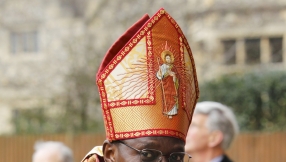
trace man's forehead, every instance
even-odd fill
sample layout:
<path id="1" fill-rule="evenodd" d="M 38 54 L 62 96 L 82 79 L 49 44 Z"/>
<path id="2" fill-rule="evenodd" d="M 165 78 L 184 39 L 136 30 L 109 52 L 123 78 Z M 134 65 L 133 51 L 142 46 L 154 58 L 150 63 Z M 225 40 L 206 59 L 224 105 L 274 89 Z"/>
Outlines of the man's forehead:
<path id="1" fill-rule="evenodd" d="M 161 147 L 165 145 L 170 144 L 172 145 L 172 148 L 181 148 L 179 147 L 184 146 L 185 142 L 182 140 L 177 138 L 171 137 L 166 137 L 161 136 L 157 137 L 144 137 L 131 139 L 125 140 L 128 143 L 137 145 L 138 147 L 145 148 L 152 148 Z"/>
<path id="2" fill-rule="evenodd" d="M 192 120 L 192 122 L 190 126 L 205 126 L 206 122 L 208 118 L 208 116 L 207 115 L 198 113 L 199 114 L 194 114 Z"/>
<path id="3" fill-rule="evenodd" d="M 38 151 L 37 151 L 33 160 L 35 160 L 32 162 L 60 162 L 60 156 L 58 152 L 54 150 L 40 150 Z"/>
<path id="4" fill-rule="evenodd" d="M 207 119 L 208 115 L 199 113 L 195 114 L 193 116 L 192 122 L 194 122 L 196 120 L 202 121 L 203 119 L 203 121 Z"/>

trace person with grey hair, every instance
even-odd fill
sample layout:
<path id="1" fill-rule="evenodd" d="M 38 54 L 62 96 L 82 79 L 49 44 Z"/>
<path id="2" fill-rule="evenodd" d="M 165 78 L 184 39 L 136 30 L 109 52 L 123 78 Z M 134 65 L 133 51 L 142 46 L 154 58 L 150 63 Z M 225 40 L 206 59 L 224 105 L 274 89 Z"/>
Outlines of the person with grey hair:
<path id="1" fill-rule="evenodd" d="M 70 148 L 65 145 L 61 142 L 52 141 L 48 141 L 46 142 L 36 142 L 35 146 L 34 147 L 35 151 L 32 158 L 32 162 L 73 162 L 73 154 Z"/>
<path id="2" fill-rule="evenodd" d="M 193 116 L 192 122 L 189 128 L 186 139 L 185 151 L 191 155 L 192 155 L 192 162 L 231 162 L 230 158 L 226 156 L 225 150 L 227 150 L 238 133 L 239 129 L 235 116 L 231 109 L 225 105 L 217 102 L 209 101 L 205 101 L 203 102 L 198 102 L 195 108 Z"/>

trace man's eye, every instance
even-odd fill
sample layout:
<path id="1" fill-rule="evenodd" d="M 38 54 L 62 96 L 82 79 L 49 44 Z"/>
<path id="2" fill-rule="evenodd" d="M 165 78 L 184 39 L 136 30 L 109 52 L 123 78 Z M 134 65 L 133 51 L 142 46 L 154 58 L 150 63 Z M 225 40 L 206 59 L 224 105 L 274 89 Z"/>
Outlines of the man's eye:
<path id="1" fill-rule="evenodd" d="M 160 155 L 161 153 L 156 151 L 150 150 L 142 150 L 141 155 L 141 161 L 145 162 L 146 160 L 146 162 L 149 161 L 156 161 L 156 160 Z"/>
<path id="2" fill-rule="evenodd" d="M 147 157 L 145 158 L 149 158 L 153 157 L 152 152 L 142 152 L 142 156 Z"/>
<path id="3" fill-rule="evenodd" d="M 170 157 L 171 161 L 174 162 L 172 161 L 176 162 L 180 162 L 184 160 L 184 154 L 180 154 L 174 153 L 176 154 L 172 154 Z"/>

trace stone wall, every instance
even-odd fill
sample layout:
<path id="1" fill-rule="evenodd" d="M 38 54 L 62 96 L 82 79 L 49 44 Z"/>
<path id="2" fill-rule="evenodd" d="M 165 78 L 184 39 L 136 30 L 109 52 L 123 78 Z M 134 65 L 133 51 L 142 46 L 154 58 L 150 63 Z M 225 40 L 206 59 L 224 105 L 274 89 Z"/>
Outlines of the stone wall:
<path id="1" fill-rule="evenodd" d="M 72 64 L 69 57 L 70 52 L 66 46 L 70 45 L 80 51 L 86 51 L 75 46 L 85 41 L 86 36 L 92 37 L 92 45 L 95 50 L 94 54 L 98 59 L 98 64 L 105 53 L 112 44 L 121 34 L 144 14 L 153 15 L 159 8 L 164 7 L 174 18 L 180 26 L 188 39 L 195 58 L 199 82 L 211 79 L 225 73 L 233 72 L 233 70 L 244 71 L 250 68 L 261 68 L 262 65 L 250 66 L 245 65 L 243 58 L 243 50 L 237 52 L 237 58 L 242 57 L 242 61 L 237 60 L 237 64 L 229 66 L 223 65 L 223 53 L 221 41 L 227 39 L 243 40 L 247 37 L 259 37 L 280 36 L 284 38 L 285 32 L 286 12 L 285 8 L 286 0 L 266 1 L 259 0 L 251 1 L 245 0 L 241 1 L 219 0 L 187 0 L 175 1 L 171 0 L 161 1 L 124 0 L 120 1 L 102 0 L 91 0 L 79 1 L 87 5 L 79 6 L 78 1 L 56 0 L 1 0 L 0 5 L 0 112 L 1 133 L 10 133 L 14 131 L 10 121 L 13 115 L 13 109 L 28 109 L 43 106 L 48 108 L 55 107 L 51 100 L 62 94 L 66 83 L 64 77 L 69 71 Z M 37 31 L 37 52 L 22 52 L 13 54 L 11 44 L 11 33 L 29 32 L 30 31 Z M 263 67 L 273 67 L 277 69 L 285 68 L 283 63 L 275 64 L 270 64 L 266 61 Z M 86 61 L 78 59 L 77 66 L 84 66 Z M 270 52 L 264 52 L 263 59 L 267 58 Z M 284 50 L 284 63 L 286 57 Z M 283 49 L 286 47 L 284 40 Z M 77 58 L 81 58 L 80 52 Z M 69 5 L 69 1 L 74 3 Z"/>
<path id="2" fill-rule="evenodd" d="M 1 118 L 1 124 L 3 124 L 1 131 L 6 132 L 12 132 L 11 124 L 10 122 L 14 109 L 36 108 L 42 105 L 49 107 L 51 98 L 62 93 L 63 89 L 62 87 L 64 83 L 63 76 L 68 70 L 67 63 L 66 64 L 67 55 L 62 42 L 71 35 L 74 35 L 80 33 L 82 29 L 77 20 L 68 14 L 69 12 L 62 9 L 58 1 L 54 0 L 48 1 L 31 0 L 27 1 L 10 0 L 2 3 L 0 8 L 0 40 L 1 38 L 0 48 L 0 115 L 6 118 Z M 34 31 L 37 33 L 37 50 L 31 52 L 22 51 L 14 53 L 12 52 L 11 33 L 24 33 Z M 18 36 L 24 39 L 28 39 L 29 38 Z"/>

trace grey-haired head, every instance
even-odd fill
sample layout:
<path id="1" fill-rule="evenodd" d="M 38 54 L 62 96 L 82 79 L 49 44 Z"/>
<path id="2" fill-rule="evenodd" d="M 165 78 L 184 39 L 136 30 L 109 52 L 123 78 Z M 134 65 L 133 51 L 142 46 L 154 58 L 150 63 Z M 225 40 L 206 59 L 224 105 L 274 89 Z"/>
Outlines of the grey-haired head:
<path id="1" fill-rule="evenodd" d="M 33 155 L 33 162 L 73 162 L 73 155 L 72 150 L 61 142 L 51 141 L 44 142 L 40 141 L 42 142 L 36 142 L 34 147 L 35 151 Z"/>
<path id="2" fill-rule="evenodd" d="M 221 145 L 224 150 L 228 148 L 232 142 L 234 138 L 238 133 L 239 131 L 239 127 L 234 114 L 232 110 L 227 106 L 218 102 L 209 101 L 205 101 L 203 102 L 198 102 L 195 109 L 194 114 L 203 114 L 207 116 L 208 116 L 206 123 L 208 125 L 206 125 L 209 130 L 209 131 L 213 131 L 218 130 L 222 132 L 224 137 Z"/>

